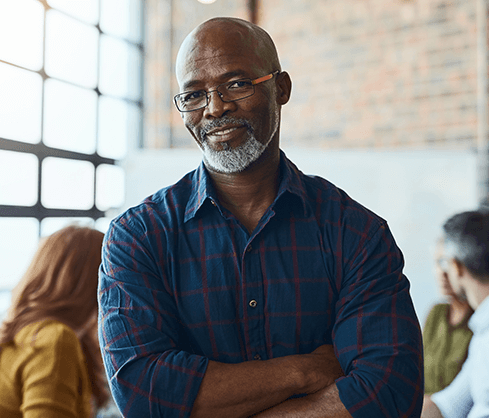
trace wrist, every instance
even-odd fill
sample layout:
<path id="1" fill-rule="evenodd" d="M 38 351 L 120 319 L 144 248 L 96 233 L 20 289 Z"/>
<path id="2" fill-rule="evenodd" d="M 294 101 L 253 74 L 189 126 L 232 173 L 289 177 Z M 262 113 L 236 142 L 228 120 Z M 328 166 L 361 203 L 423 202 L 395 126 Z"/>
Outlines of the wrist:
<path id="1" fill-rule="evenodd" d="M 290 377 L 293 390 L 295 395 L 307 393 L 307 394 L 312 393 L 318 390 L 318 374 L 314 371 L 313 362 L 309 361 L 307 353 L 306 355 L 296 355 L 290 356 L 291 365 L 289 370 L 291 371 Z"/>

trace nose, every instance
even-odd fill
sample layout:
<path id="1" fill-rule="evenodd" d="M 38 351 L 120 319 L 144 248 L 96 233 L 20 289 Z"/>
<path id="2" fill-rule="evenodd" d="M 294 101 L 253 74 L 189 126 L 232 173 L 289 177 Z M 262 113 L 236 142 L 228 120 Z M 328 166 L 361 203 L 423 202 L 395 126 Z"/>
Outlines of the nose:
<path id="1" fill-rule="evenodd" d="M 204 116 L 208 118 L 219 118 L 232 111 L 236 106 L 236 102 L 224 102 L 221 98 L 221 94 L 216 90 L 207 92 L 208 98 L 208 104 L 204 111 Z"/>

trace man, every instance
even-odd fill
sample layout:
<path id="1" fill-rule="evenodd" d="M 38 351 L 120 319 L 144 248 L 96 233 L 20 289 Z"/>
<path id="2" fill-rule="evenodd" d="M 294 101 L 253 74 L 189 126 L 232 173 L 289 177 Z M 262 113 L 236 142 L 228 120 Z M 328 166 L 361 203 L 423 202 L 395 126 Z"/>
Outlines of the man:
<path id="1" fill-rule="evenodd" d="M 100 277 L 100 340 L 112 391 L 123 414 L 128 417 L 379 417 L 412 417 L 420 415 L 423 389 L 421 333 L 409 294 L 409 283 L 402 273 L 403 260 L 385 222 L 322 178 L 304 176 L 279 150 L 280 107 L 288 102 L 291 90 L 290 76 L 282 71 L 274 44 L 264 29 L 240 19 L 216 18 L 199 25 L 184 41 L 177 55 L 176 72 L 181 92 L 174 98 L 185 125 L 203 152 L 203 164 L 174 185 L 161 190 L 113 221 L 107 234 Z"/>
<path id="2" fill-rule="evenodd" d="M 478 212 L 465 212 L 456 215 L 447 220 L 443 227 L 444 233 L 446 270 L 451 287 L 458 297 L 466 300 L 475 311 L 469 321 L 469 326 L 474 334 L 469 345 L 469 354 L 460 372 L 449 386 L 441 391 L 426 397 L 422 417 L 427 418 L 460 418 L 464 417 L 475 418 L 489 417 L 489 363 L 488 358 L 489 334 L 489 214 Z"/>

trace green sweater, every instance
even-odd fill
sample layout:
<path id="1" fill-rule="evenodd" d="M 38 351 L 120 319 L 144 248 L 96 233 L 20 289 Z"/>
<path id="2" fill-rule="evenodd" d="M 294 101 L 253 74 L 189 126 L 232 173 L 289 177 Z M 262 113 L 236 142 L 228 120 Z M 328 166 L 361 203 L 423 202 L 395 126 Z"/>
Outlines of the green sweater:
<path id="1" fill-rule="evenodd" d="M 431 394 L 440 391 L 450 384 L 461 369 L 464 362 L 467 357 L 468 346 L 472 336 L 472 333 L 467 324 L 470 317 L 470 313 L 456 326 L 450 325 L 448 321 L 449 308 L 449 304 L 438 304 L 433 307 L 430 312 L 423 330 L 424 358 L 425 384 L 425 394 Z"/>

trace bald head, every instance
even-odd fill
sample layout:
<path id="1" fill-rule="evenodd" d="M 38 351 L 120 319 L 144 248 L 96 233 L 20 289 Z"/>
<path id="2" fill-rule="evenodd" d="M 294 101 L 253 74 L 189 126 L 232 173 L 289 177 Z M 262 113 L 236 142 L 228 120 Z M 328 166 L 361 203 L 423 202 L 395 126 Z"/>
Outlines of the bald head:
<path id="1" fill-rule="evenodd" d="M 176 73 L 179 84 L 181 84 L 182 76 L 194 67 L 198 66 L 201 58 L 211 56 L 215 57 L 232 53 L 239 55 L 253 55 L 254 61 L 249 64 L 259 66 L 266 72 L 281 70 L 277 51 L 271 38 L 265 30 L 254 24 L 241 19 L 218 17 L 206 21 L 193 30 L 184 40 L 178 52 L 176 63 Z"/>

